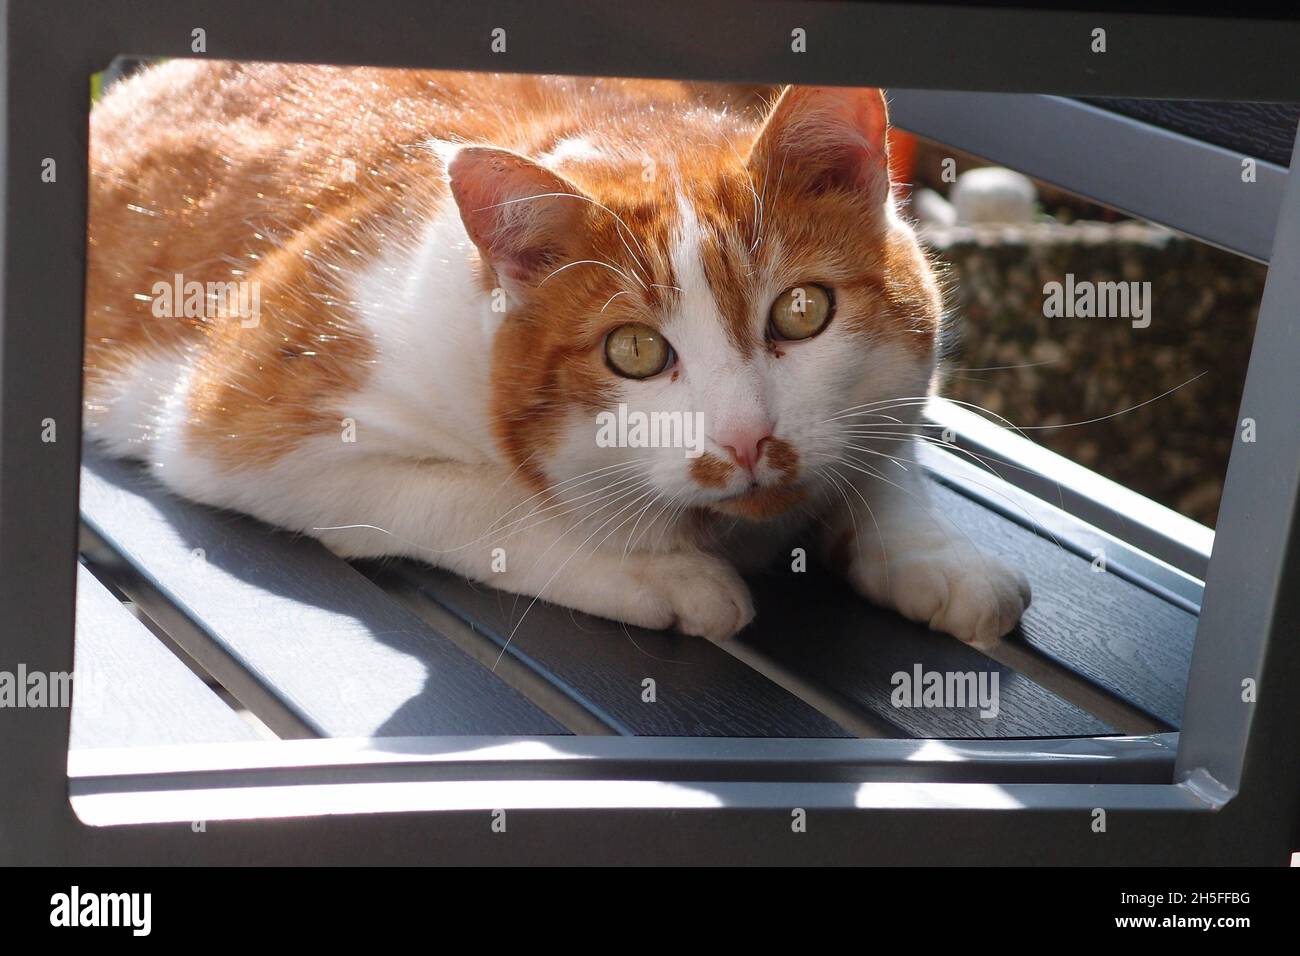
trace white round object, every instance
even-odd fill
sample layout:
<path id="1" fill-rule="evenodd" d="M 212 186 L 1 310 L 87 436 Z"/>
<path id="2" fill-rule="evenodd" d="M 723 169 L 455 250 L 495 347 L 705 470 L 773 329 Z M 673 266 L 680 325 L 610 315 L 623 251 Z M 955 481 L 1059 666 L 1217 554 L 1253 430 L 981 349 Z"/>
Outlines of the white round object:
<path id="1" fill-rule="evenodd" d="M 983 223 L 1028 223 L 1034 220 L 1037 195 L 1035 186 L 1027 176 L 1003 167 L 983 167 L 961 173 L 951 191 L 951 201 L 955 209 L 958 222 L 966 224 Z"/>

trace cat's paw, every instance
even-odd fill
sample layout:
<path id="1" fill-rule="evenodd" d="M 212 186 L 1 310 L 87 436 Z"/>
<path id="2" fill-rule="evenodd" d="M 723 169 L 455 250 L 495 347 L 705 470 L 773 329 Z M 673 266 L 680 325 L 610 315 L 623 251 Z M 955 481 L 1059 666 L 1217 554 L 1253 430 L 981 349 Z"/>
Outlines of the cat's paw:
<path id="1" fill-rule="evenodd" d="M 941 542 L 890 555 L 889 563 L 856 561 L 850 566 L 849 579 L 858 591 L 876 603 L 893 608 L 906 617 L 953 636 L 977 648 L 988 649 L 1015 627 L 1031 600 L 1031 589 L 1024 574 L 998 559 L 971 548 Z"/>
<path id="2" fill-rule="evenodd" d="M 670 552 L 644 556 L 637 573 L 641 583 L 669 609 L 671 617 L 661 626 L 673 628 L 685 634 L 702 637 L 716 642 L 730 638 L 750 623 L 756 614 L 748 587 L 733 566 L 722 559 L 700 552 Z"/>

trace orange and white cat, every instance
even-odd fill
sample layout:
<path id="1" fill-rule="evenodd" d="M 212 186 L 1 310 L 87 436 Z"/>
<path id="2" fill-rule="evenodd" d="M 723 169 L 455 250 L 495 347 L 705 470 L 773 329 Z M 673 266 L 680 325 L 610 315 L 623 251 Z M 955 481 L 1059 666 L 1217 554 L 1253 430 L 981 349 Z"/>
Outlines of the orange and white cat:
<path id="1" fill-rule="evenodd" d="M 86 347 L 86 429 L 113 454 L 141 459 L 175 493 L 315 536 L 344 557 L 410 555 L 493 586 L 637 625 L 725 640 L 754 618 L 751 596 L 739 573 L 805 546 L 871 600 L 981 647 L 1013 628 L 1030 599 L 1025 576 L 982 552 L 928 502 L 909 437 L 935 373 L 941 294 L 910 229 L 895 215 L 886 156 L 886 104 L 878 89 L 787 88 L 765 109 L 681 83 L 173 61 L 118 84 L 92 112 Z M 598 440 L 612 413 L 701 423 L 695 445 Z"/>

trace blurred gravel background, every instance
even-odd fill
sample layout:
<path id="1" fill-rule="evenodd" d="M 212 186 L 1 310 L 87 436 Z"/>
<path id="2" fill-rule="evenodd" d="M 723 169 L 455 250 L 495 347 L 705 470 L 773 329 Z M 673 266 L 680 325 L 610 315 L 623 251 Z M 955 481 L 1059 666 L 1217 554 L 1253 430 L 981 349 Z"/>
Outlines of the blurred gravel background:
<path id="1" fill-rule="evenodd" d="M 1038 210 L 1031 223 L 921 224 L 921 239 L 944 268 L 947 300 L 955 320 L 956 343 L 949 360 L 944 395 L 982 406 L 1022 426 L 1062 425 L 1110 416 L 1176 388 L 1159 400 L 1100 422 L 1026 432 L 1033 440 L 1211 527 L 1215 524 L 1229 452 L 1237 432 L 1237 415 L 1266 267 L 1144 222 L 1134 221 L 1039 183 Z M 1151 282 L 1150 326 L 1136 329 L 1126 318 L 1045 318 L 1044 285 L 1064 281 L 1068 272 L 1078 280 Z M 988 164 L 947 148 L 922 142 L 915 171 L 915 184 L 946 196 L 950 187 L 939 174 L 943 157 L 956 157 L 959 172 Z M 1202 372 L 1208 373 L 1191 384 L 1177 388 Z"/>

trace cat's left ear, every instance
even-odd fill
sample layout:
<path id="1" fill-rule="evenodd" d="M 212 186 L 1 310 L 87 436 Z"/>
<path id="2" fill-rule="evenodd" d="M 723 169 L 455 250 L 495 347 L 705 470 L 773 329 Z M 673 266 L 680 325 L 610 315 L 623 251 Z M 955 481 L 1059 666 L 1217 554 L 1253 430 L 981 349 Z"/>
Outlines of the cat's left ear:
<path id="1" fill-rule="evenodd" d="M 814 194 L 837 189 L 851 192 L 872 203 L 885 203 L 890 191 L 887 139 L 888 118 L 883 92 L 875 88 L 793 87 L 787 87 L 776 101 L 752 147 L 748 162 L 750 173 L 757 178 L 778 177 L 784 192 L 788 187 Z"/>
<path id="2" fill-rule="evenodd" d="M 521 297 L 560 263 L 571 256 L 571 246 L 589 206 L 582 194 L 571 184 L 553 172 L 514 152 L 488 147 L 461 147 L 444 154 L 451 190 L 469 236 L 511 296 Z"/>

